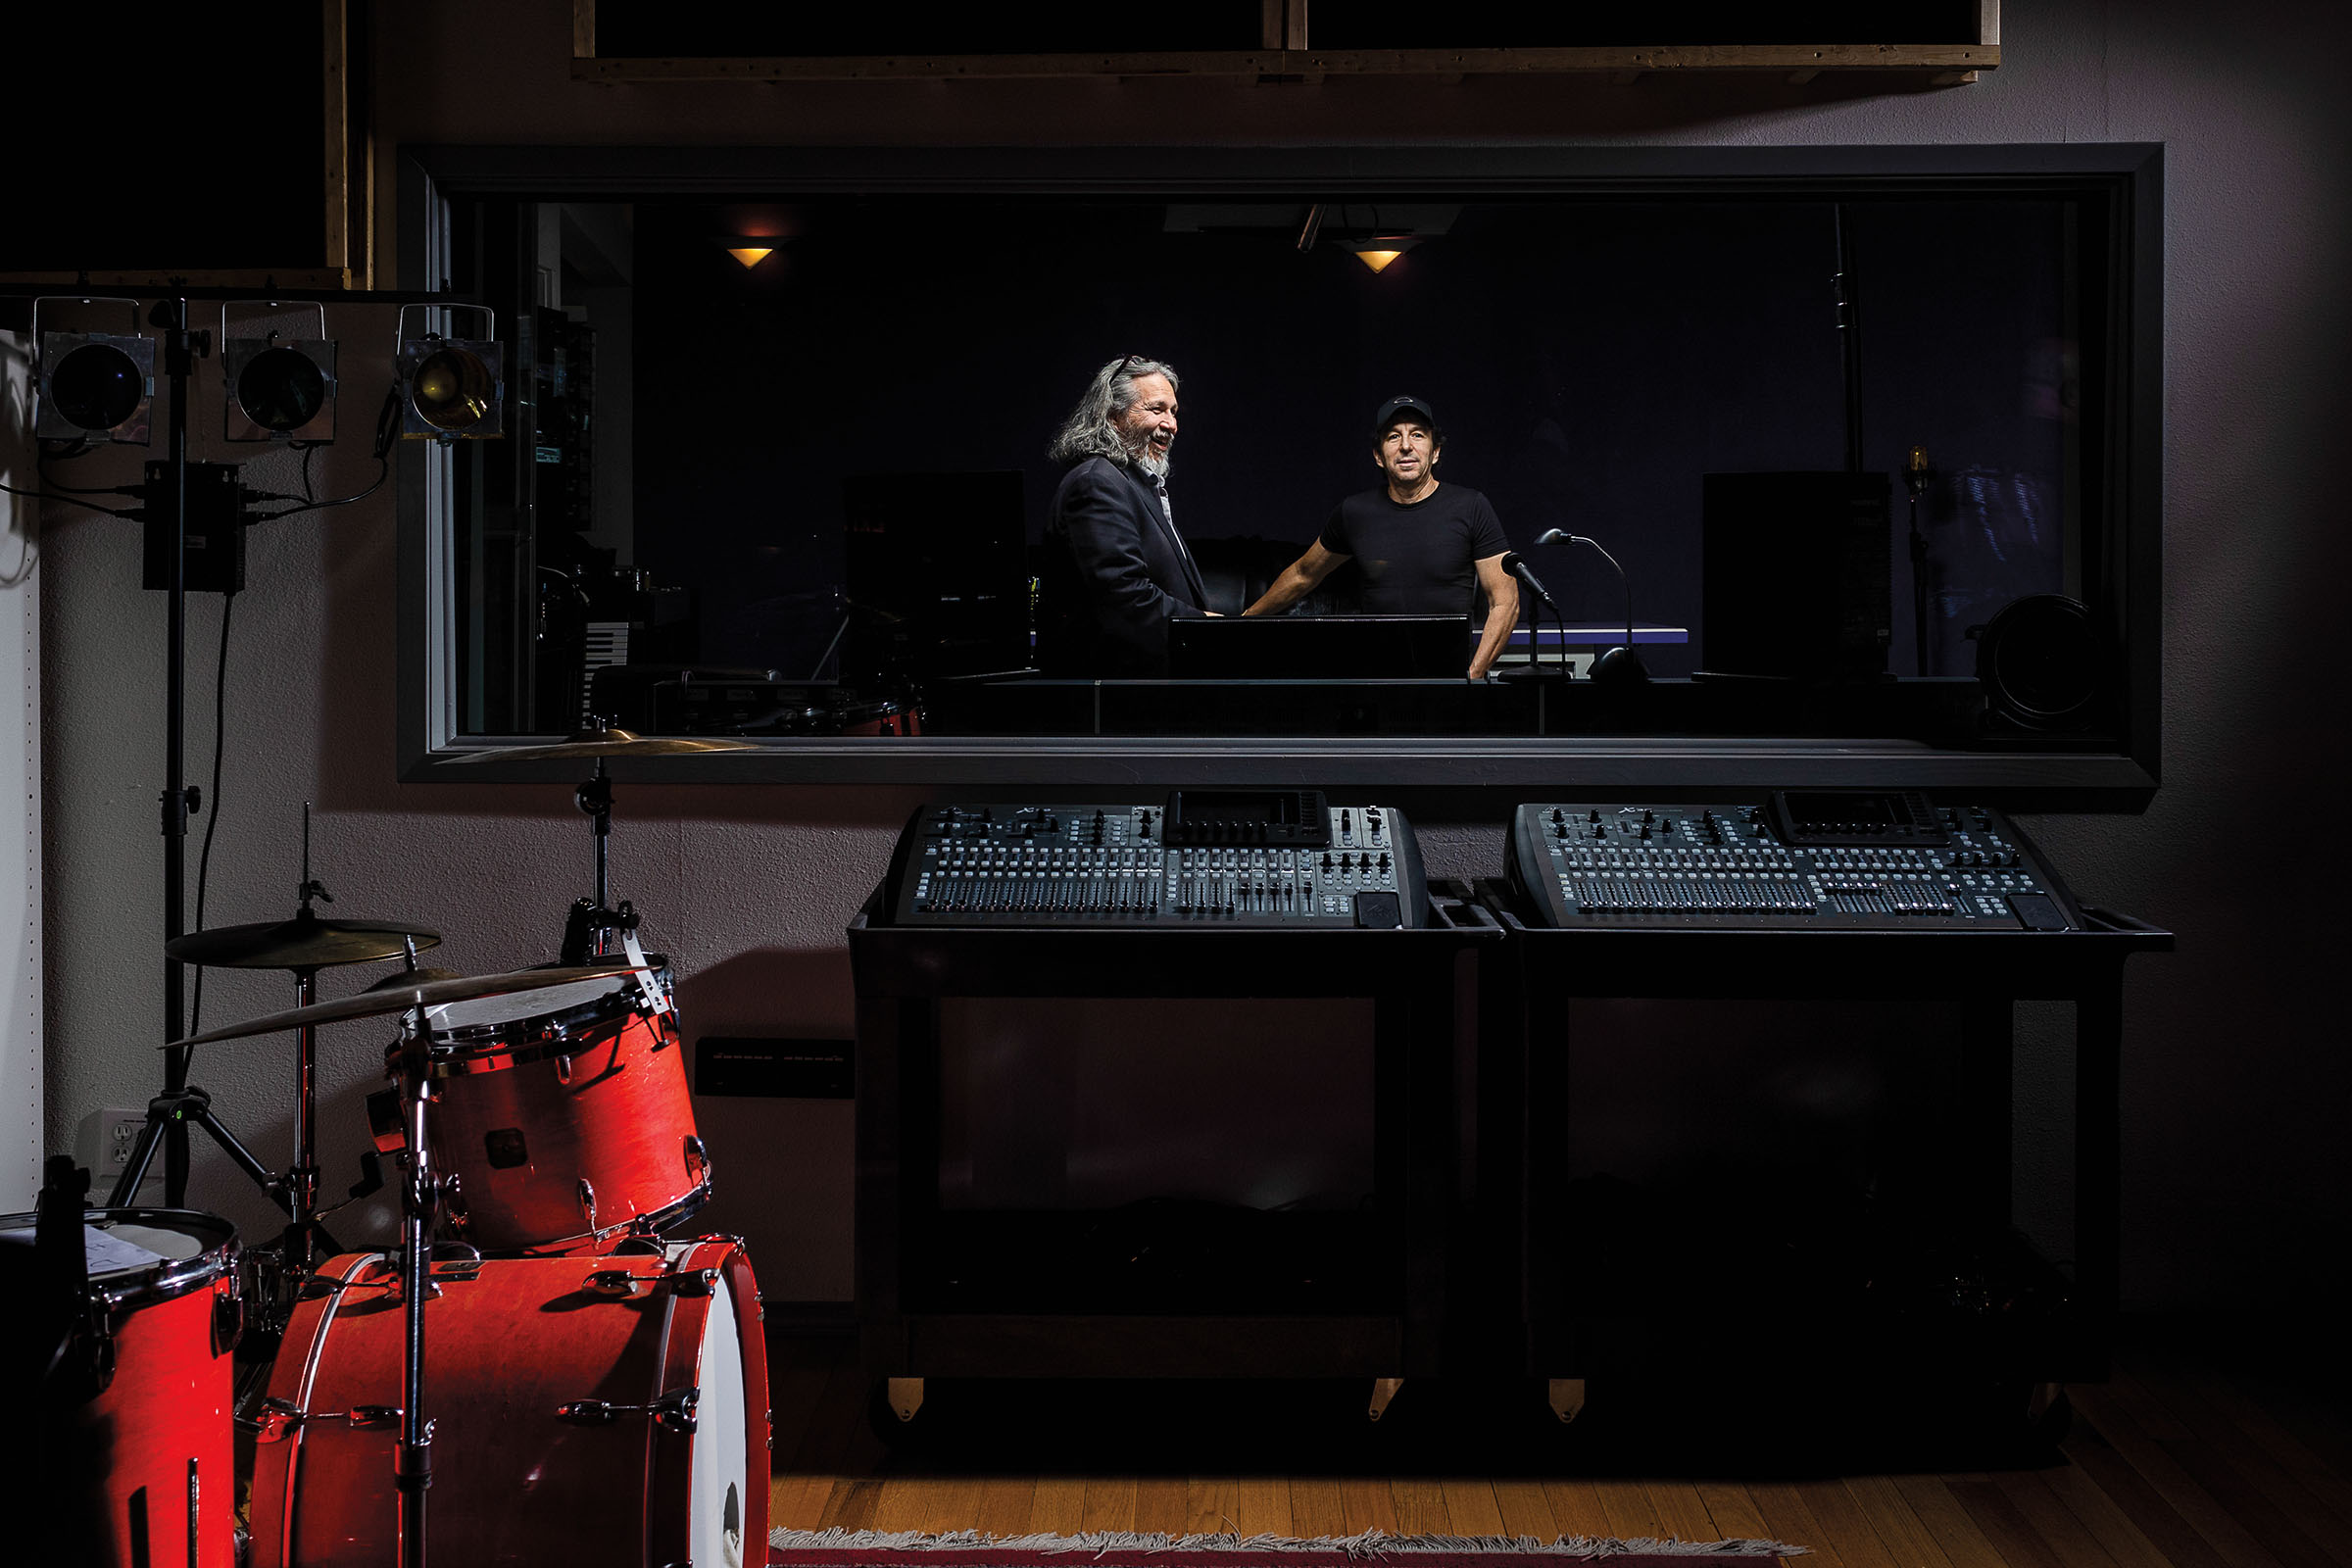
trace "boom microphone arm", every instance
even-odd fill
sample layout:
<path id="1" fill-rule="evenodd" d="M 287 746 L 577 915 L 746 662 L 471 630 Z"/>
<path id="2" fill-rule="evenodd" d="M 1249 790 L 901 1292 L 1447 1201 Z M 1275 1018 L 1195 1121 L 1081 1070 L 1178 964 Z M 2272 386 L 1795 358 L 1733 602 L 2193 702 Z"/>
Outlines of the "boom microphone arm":
<path id="1" fill-rule="evenodd" d="M 1645 682 L 1651 677 L 1635 650 L 1633 600 L 1630 578 L 1615 558 L 1595 540 L 1553 527 L 1540 535 L 1534 543 L 1540 547 L 1562 543 L 1586 545 L 1598 553 L 1616 571 L 1626 595 L 1626 639 L 1622 647 L 1606 651 L 1595 660 L 1591 674 L 1594 680 L 1631 684 Z"/>

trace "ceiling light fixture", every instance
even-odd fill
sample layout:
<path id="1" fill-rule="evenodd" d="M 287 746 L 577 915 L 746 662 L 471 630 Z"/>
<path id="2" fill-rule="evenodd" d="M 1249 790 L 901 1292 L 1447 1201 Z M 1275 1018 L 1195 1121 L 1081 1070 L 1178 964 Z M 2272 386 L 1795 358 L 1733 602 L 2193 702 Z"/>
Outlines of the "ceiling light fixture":
<path id="1" fill-rule="evenodd" d="M 728 244 L 724 246 L 728 254 L 748 270 L 756 267 L 773 252 L 776 247 L 768 246 Z"/>
<path id="2" fill-rule="evenodd" d="M 1418 245 L 1418 237 L 1410 234 L 1383 234 L 1345 241 L 1346 248 L 1355 255 L 1377 275 L 1400 256 Z"/>

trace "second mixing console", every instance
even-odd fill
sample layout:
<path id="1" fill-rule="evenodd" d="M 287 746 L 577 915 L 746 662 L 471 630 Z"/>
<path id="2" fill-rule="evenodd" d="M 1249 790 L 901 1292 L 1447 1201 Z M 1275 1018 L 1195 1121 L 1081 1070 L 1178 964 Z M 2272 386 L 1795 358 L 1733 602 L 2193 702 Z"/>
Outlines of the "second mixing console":
<path id="1" fill-rule="evenodd" d="M 1509 846 L 1511 882 L 1549 926 L 1594 928 L 2073 930 L 2083 923 L 2070 896 L 2005 816 L 1985 807 L 1936 807 L 1913 791 L 1778 791 L 1761 801 L 1694 806 L 1582 802 L 1522 805 L 1515 813 Z"/>

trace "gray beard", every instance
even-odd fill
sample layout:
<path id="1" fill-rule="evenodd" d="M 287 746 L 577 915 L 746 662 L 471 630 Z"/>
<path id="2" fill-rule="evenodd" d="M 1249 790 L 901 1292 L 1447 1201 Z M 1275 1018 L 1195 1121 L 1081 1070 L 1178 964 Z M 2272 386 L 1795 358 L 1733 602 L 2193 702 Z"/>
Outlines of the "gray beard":
<path id="1" fill-rule="evenodd" d="M 1134 466 L 1147 475 L 1158 479 L 1165 479 L 1171 470 L 1171 464 L 1168 458 L 1157 453 L 1147 443 L 1132 459 Z"/>

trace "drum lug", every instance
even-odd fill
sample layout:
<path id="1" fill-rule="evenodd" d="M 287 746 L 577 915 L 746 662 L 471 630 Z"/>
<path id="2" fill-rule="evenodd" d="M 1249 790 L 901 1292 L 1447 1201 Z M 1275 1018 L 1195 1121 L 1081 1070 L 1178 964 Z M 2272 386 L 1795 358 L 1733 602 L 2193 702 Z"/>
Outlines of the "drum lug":
<path id="1" fill-rule="evenodd" d="M 679 1272 L 669 1276 L 674 1295 L 691 1298 L 710 1297 L 719 1271 L 715 1269 L 694 1269 Z"/>
<path id="2" fill-rule="evenodd" d="M 598 1227 L 598 1202 L 595 1188 L 587 1178 L 581 1177 L 576 1182 L 576 1198 L 585 1217 L 589 1233 L 601 1237 L 602 1233 Z"/>
<path id="3" fill-rule="evenodd" d="M 572 1082 L 573 1072 L 573 1055 L 566 1054 L 556 1057 L 556 1070 L 559 1083 L 567 1086 Z"/>
<path id="4" fill-rule="evenodd" d="M 242 1298 L 231 1291 L 221 1291 L 215 1298 L 212 1327 L 213 1349 L 216 1356 L 233 1351 L 242 1339 L 245 1322 L 245 1306 Z"/>
<path id="5" fill-rule="evenodd" d="M 558 1406 L 557 1419 L 567 1424 L 590 1426 L 612 1425 L 623 1415 L 650 1415 L 657 1426 L 664 1430 L 690 1434 L 696 1431 L 698 1423 L 699 1387 L 687 1387 L 665 1393 L 647 1404 L 637 1405 L 618 1404 L 597 1399 L 573 1400 Z"/>
<path id="6" fill-rule="evenodd" d="M 342 1419 L 355 1431 L 396 1426 L 404 1413 L 397 1407 L 381 1405 L 358 1405 L 348 1411 L 306 1413 L 288 1400 L 273 1396 L 263 1399 L 259 1417 L 251 1420 L 239 1417 L 237 1424 L 253 1430 L 257 1444 L 271 1444 L 283 1441 L 298 1428 L 322 1421 Z"/>
<path id="7" fill-rule="evenodd" d="M 583 1282 L 582 1290 L 587 1293 L 617 1299 L 634 1296 L 640 1284 L 648 1283 L 646 1278 L 635 1274 L 626 1269 L 604 1269 L 591 1272 Z"/>
<path id="8" fill-rule="evenodd" d="M 710 1173 L 710 1164 L 704 1142 L 697 1134 L 687 1133 L 683 1141 L 683 1155 L 689 1175 L 699 1182 L 708 1183 Z"/>

